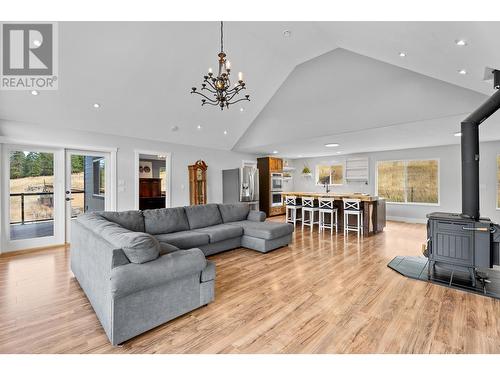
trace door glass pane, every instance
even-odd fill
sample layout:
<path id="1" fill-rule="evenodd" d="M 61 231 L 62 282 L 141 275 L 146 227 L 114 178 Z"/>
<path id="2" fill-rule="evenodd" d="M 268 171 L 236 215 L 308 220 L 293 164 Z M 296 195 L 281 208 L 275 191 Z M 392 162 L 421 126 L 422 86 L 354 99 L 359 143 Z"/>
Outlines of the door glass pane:
<path id="1" fill-rule="evenodd" d="M 54 236 L 54 153 L 19 151 L 12 151 L 9 156 L 10 166 L 10 239 L 15 240 Z"/>
<path id="2" fill-rule="evenodd" d="M 419 160 L 415 161 L 408 161 L 407 168 L 407 202 L 426 203 L 438 203 L 438 164 L 437 160 Z"/>
<path id="3" fill-rule="evenodd" d="M 389 161 L 387 162 L 379 162 L 377 171 L 378 191 L 378 195 L 384 198 L 389 202 L 405 202 L 404 191 L 404 162 L 400 161 Z"/>
<path id="4" fill-rule="evenodd" d="M 68 201 L 71 206 L 71 217 L 74 218 L 86 212 L 101 211 L 105 210 L 105 159 L 100 156 L 92 156 L 71 154 L 71 174 L 70 178 L 71 190 L 71 194 L 66 197 L 71 199 Z"/>

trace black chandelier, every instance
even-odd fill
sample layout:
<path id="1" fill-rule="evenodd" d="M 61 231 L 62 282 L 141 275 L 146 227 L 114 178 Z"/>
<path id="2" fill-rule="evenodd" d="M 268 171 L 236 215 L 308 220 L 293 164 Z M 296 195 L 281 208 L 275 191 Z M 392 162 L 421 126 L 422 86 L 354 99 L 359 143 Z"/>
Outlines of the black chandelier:
<path id="1" fill-rule="evenodd" d="M 197 87 L 192 87 L 191 94 L 197 94 L 203 97 L 202 101 L 202 105 L 209 104 L 215 106 L 219 106 L 221 110 L 241 101 L 250 101 L 250 95 L 246 95 L 242 98 L 235 98 L 241 91 L 246 89 L 243 79 L 243 74 L 239 72 L 237 84 L 236 82 L 231 89 L 230 74 L 230 62 L 226 60 L 226 55 L 223 50 L 223 22 L 221 21 L 220 35 L 221 49 L 218 55 L 218 74 L 215 78 L 211 68 L 209 69 L 208 74 L 204 76 L 201 90 L 197 91 Z M 200 91 L 207 91 L 207 95 L 206 95 Z"/>

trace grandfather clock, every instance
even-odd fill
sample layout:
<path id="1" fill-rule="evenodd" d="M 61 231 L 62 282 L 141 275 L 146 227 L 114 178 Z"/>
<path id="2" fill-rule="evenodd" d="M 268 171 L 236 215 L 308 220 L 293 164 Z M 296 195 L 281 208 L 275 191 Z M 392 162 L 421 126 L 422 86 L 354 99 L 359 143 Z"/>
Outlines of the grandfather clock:
<path id="1" fill-rule="evenodd" d="M 206 172 L 208 167 L 206 163 L 202 160 L 198 160 L 194 165 L 188 165 L 189 173 L 190 202 L 190 205 L 198 205 L 207 203 L 206 182 Z"/>

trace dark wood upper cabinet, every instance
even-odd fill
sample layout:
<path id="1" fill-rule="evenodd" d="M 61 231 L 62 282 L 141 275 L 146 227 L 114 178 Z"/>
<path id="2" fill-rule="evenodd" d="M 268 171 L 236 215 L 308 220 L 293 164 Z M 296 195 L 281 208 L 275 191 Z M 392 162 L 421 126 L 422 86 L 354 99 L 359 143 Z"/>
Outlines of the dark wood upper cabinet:
<path id="1" fill-rule="evenodd" d="M 274 158 L 270 157 L 266 159 L 269 159 L 268 164 L 269 162 L 269 170 L 271 173 L 274 172 L 280 172 L 280 174 L 283 170 L 283 160 L 279 158 Z"/>

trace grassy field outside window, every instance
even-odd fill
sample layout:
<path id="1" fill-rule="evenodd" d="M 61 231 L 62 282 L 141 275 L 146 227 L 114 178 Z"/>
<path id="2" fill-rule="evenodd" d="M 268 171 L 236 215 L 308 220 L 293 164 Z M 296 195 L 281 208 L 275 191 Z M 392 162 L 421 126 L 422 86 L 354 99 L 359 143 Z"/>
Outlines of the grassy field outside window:
<path id="1" fill-rule="evenodd" d="M 377 164 L 377 195 L 386 199 L 391 203 L 439 204 L 439 164 L 438 160 L 397 160 L 395 161 L 382 161 Z"/>
<path id="2" fill-rule="evenodd" d="M 333 185 L 342 185 L 344 177 L 343 174 L 344 168 L 343 164 L 334 164 L 330 165 L 318 165 L 316 168 L 316 185 L 326 185 L 324 184 Z"/>

